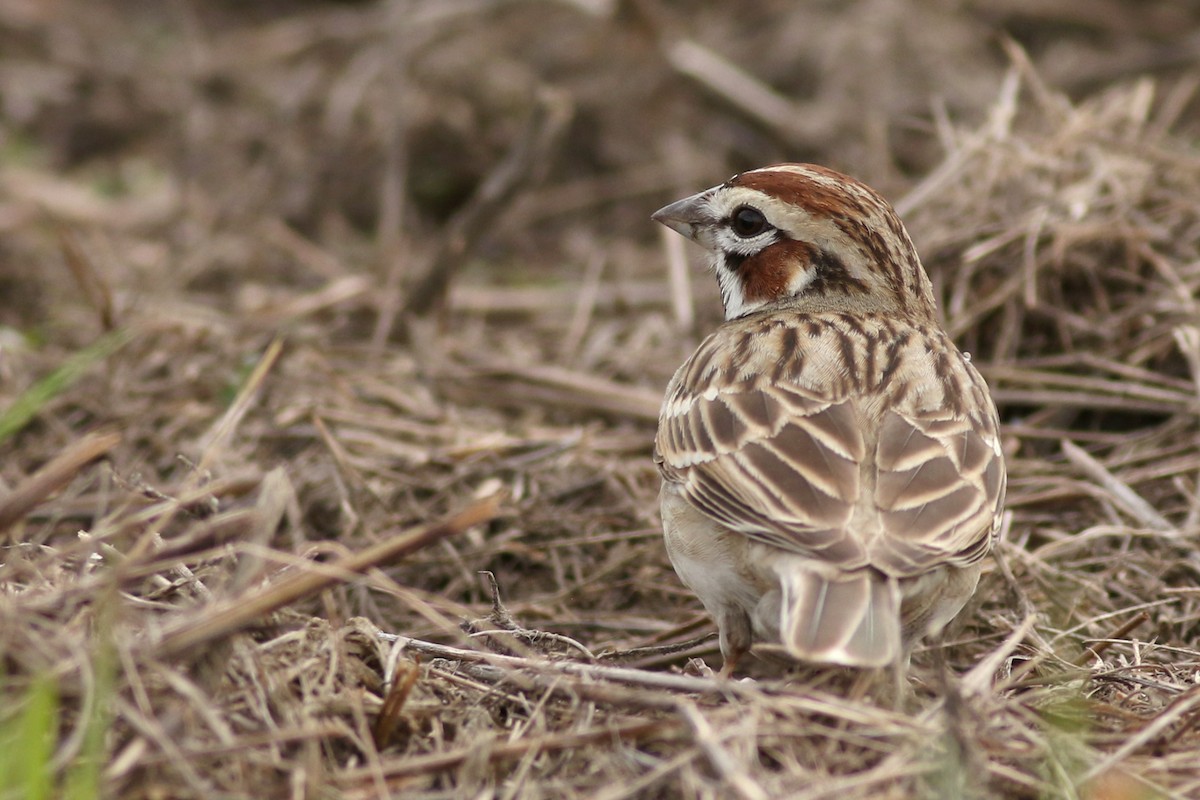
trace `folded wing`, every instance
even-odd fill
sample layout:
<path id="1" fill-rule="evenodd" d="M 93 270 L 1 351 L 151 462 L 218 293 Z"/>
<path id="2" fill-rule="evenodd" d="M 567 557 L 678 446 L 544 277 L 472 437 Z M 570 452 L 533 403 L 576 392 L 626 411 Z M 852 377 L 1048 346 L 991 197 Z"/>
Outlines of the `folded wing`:
<path id="1" fill-rule="evenodd" d="M 867 550 L 847 529 L 860 493 L 860 466 L 867 450 L 850 401 L 833 403 L 813 398 L 793 387 L 746 382 L 716 391 L 680 397 L 664 411 L 656 444 L 661 469 L 666 480 L 676 482 L 684 497 L 700 511 L 730 529 L 783 549 L 851 569 L 867 565 Z"/>

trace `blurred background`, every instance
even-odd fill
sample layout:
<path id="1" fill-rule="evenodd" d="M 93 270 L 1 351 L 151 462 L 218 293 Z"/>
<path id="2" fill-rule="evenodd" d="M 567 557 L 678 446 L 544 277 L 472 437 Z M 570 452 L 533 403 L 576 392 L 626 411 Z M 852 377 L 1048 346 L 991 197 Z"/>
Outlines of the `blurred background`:
<path id="1" fill-rule="evenodd" d="M 1067 0 L 854 0 L 850 2 L 761 2 L 735 9 L 711 3 L 634 0 L 315 2 L 300 0 L 254 2 L 4 0 L 0 5 L 0 144 L 3 159 L 4 298 L 3 324 L 23 329 L 63 318 L 58 303 L 71 293 L 51 252 L 27 243 L 30 215 L 88 226 L 85 236 L 107 231 L 105 271 L 119 307 L 132 306 L 152 292 L 252 310 L 274 286 L 313 287 L 328 279 L 317 258 L 298 259 L 297 248 L 312 245 L 391 295 L 422 277 L 487 176 L 538 129 L 511 195 L 466 226 L 471 255 L 452 268 L 496 284 L 578 282 L 600 253 L 608 275 L 640 273 L 648 256 L 628 249 L 656 241 L 646 215 L 666 200 L 722 180 L 733 172 L 783 160 L 817 161 L 851 173 L 896 199 L 946 156 L 938 124 L 977 125 L 995 100 L 1011 62 L 1004 43 L 1022 48 L 1047 84 L 1077 99 L 1122 79 L 1149 74 L 1171 82 L 1196 74 L 1199 12 L 1188 2 L 1106 0 L 1083 5 Z M 1175 129 L 1194 133 L 1197 105 L 1187 101 Z"/>

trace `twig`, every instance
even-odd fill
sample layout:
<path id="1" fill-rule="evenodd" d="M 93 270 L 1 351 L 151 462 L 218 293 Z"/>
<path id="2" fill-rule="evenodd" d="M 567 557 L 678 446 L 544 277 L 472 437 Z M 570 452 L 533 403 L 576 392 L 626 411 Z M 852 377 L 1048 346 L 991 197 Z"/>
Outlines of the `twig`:
<path id="1" fill-rule="evenodd" d="M 195 647 L 223 638 L 252 624 L 264 615 L 339 582 L 338 573 L 361 573 L 372 567 L 392 563 L 444 538 L 456 535 L 471 527 L 493 519 L 499 511 L 501 495 L 497 494 L 475 503 L 449 519 L 389 539 L 327 565 L 334 569 L 320 572 L 299 572 L 250 597 L 234 597 L 221 602 L 217 607 L 204 609 L 199 620 L 189 619 L 177 624 L 164 635 L 158 646 L 152 649 L 158 657 L 169 657 L 179 655 Z"/>
<path id="2" fill-rule="evenodd" d="M 88 433 L 17 485 L 9 494 L 0 501 L 0 533 L 4 532 L 61 487 L 65 485 L 88 463 L 104 455 L 118 444 L 122 438 L 117 432 Z"/>
<path id="3" fill-rule="evenodd" d="M 1022 621 L 997 648 L 980 660 L 960 681 L 961 693 L 965 695 L 982 695 L 989 686 L 1001 663 L 1010 656 L 1029 634 L 1033 628 L 1036 618 L 1035 614 L 1029 613 Z"/>
<path id="4" fill-rule="evenodd" d="M 649 421 L 657 421 L 662 395 L 657 391 L 620 383 L 589 373 L 576 372 L 549 364 L 498 364 L 494 363 L 474 365 L 475 378 L 483 376 L 510 377 L 529 385 L 528 389 L 544 400 L 606 413 L 624 415 Z M 513 400 L 511 396 L 503 400 Z"/>
<path id="5" fill-rule="evenodd" d="M 690 676 L 598 664 L 525 658 L 459 648 L 381 632 L 383 640 L 402 642 L 406 648 L 433 657 L 485 666 L 473 673 L 482 680 L 496 682 L 518 675 L 529 679 L 532 685 L 547 687 L 561 685 L 563 689 L 613 701 L 620 700 L 642 706 L 676 710 L 676 698 L 662 693 L 668 692 L 762 702 L 785 702 L 797 713 L 822 714 L 854 724 L 872 725 L 878 731 L 888 724 L 907 730 L 924 724 L 905 715 L 847 702 L 842 698 L 826 697 L 812 692 L 797 693 L 785 685 Z M 620 694 L 595 692 L 606 682 L 654 690 L 649 692 L 632 693 L 626 688 Z M 563 683 L 563 677 L 572 678 L 571 682 Z"/>
<path id="6" fill-rule="evenodd" d="M 721 743 L 715 731 L 693 703 L 681 699 L 677 706 L 680 713 L 688 723 L 692 730 L 696 741 L 716 771 L 726 782 L 736 795 L 744 800 L 767 800 L 768 796 L 767 792 L 749 776 L 745 770 L 738 765 Z"/>
<path id="7" fill-rule="evenodd" d="M 497 669 L 496 678 L 502 677 L 502 670 L 532 669 L 537 671 L 578 676 L 593 680 L 606 680 L 649 688 L 688 693 L 719 694 L 731 689 L 735 691 L 740 684 L 703 678 L 594 664 L 564 661 L 537 660 L 464 649 L 392 634 L 382 633 L 384 640 L 404 641 L 406 647 L 433 657 L 487 664 Z"/>
<path id="8" fill-rule="evenodd" d="M 337 255 L 314 241 L 302 235 L 295 229 L 278 217 L 270 217 L 262 222 L 258 232 L 268 242 L 282 249 L 291 257 L 308 269 L 324 277 L 329 283 L 312 293 L 298 293 L 300 299 L 326 294 L 332 287 L 351 282 L 360 286 L 363 293 L 370 291 L 373 282 L 367 277 L 360 275 L 347 275 L 349 269 Z"/>
<path id="9" fill-rule="evenodd" d="M 1082 784 L 1107 772 L 1117 764 L 1161 734 L 1178 719 L 1185 716 L 1200 706 L 1200 687 L 1193 687 L 1189 693 L 1183 695 L 1143 728 L 1094 765 L 1078 779 L 1078 783 Z"/>
<path id="10" fill-rule="evenodd" d="M 60 227 L 57 231 L 61 251 L 65 262 L 86 299 L 97 311 L 102 328 L 107 332 L 112 332 L 116 327 L 111 288 L 90 259 L 86 257 L 75 236 L 70 230 Z"/>
<path id="11" fill-rule="evenodd" d="M 494 630 L 477 630 L 468 634 L 471 639 L 492 636 L 514 638 L 525 642 L 531 645 L 535 645 L 542 641 L 555 642 L 565 645 L 577 651 L 590 662 L 598 661 L 596 655 L 588 648 L 580 642 L 566 635 L 545 631 L 521 628 L 515 629 L 501 628 Z"/>
<path id="12" fill-rule="evenodd" d="M 520 640 L 532 645 L 542 641 L 551 641 L 563 644 L 579 652 L 591 663 L 598 660 L 593 652 L 580 642 L 568 636 L 556 633 L 526 628 L 516 621 L 501 600 L 498 582 L 491 571 L 484 570 L 479 572 L 488 580 L 492 598 L 492 612 L 487 620 L 481 620 L 464 625 L 471 639 L 494 636 Z M 493 624 L 495 629 L 477 629 L 478 622 L 486 622 Z"/>
<path id="13" fill-rule="evenodd" d="M 494 573 L 488 570 L 483 570 L 478 573 L 482 575 L 488 580 L 492 603 L 492 613 L 489 621 L 505 631 L 515 631 L 524 630 L 523 626 L 516 622 L 504 604 L 501 598 L 499 585 Z"/>
<path id="14" fill-rule="evenodd" d="M 664 227 L 660 232 L 666 257 L 672 309 L 678 329 L 689 334 L 693 332 L 695 321 L 695 315 L 689 268 L 684 250 L 683 239 Z"/>
<path id="15" fill-rule="evenodd" d="M 245 321 L 262 329 L 277 328 L 282 322 L 296 320 L 340 305 L 352 303 L 372 294 L 375 288 L 371 280 L 361 274 L 332 279 L 321 287 L 310 292 L 297 294 L 286 299 L 254 308 L 251 317 Z"/>
<path id="16" fill-rule="evenodd" d="M 376 749 L 385 749 L 391 741 L 401 720 L 401 712 L 420 674 L 419 661 L 405 662 L 402 669 L 398 669 L 392 680 L 371 732 Z"/>
<path id="17" fill-rule="evenodd" d="M 1164 532 L 1175 532 L 1175 527 L 1145 500 L 1084 450 L 1068 440 L 1062 440 L 1061 445 L 1064 454 L 1072 464 L 1106 490 L 1114 502 L 1145 527 Z"/>
<path id="18" fill-rule="evenodd" d="M 492 763 L 520 757 L 530 752 L 554 752 L 607 743 L 639 741 L 657 736 L 665 736 L 678 730 L 681 723 L 669 720 L 643 721 L 619 725 L 605 725 L 579 732 L 555 732 L 511 742 L 503 741 L 508 736 L 498 737 L 488 742 L 473 741 L 470 745 L 441 752 L 383 764 L 382 769 L 387 778 L 400 778 L 416 775 L 442 773 L 458 766 L 469 758 L 485 753 L 487 762 Z M 341 772 L 337 780 L 344 786 L 350 786 L 374 777 L 375 768 L 362 767 Z"/>
<path id="19" fill-rule="evenodd" d="M 713 645 L 718 638 L 718 634 L 714 632 L 684 641 L 661 645 L 651 645 L 631 648 L 623 650 L 602 652 L 598 657 L 602 662 L 622 662 L 627 663 L 633 661 L 643 662 L 669 656 L 674 656 L 700 647 Z"/>
<path id="20" fill-rule="evenodd" d="M 1123 639 L 1132 631 L 1150 619 L 1149 613 L 1144 610 L 1120 626 L 1108 636 L 1097 643 L 1095 647 L 1086 648 L 1090 653 L 1085 651 L 1075 663 L 1081 667 L 1086 667 L 1091 658 L 1098 658 L 1117 640 Z"/>
<path id="21" fill-rule="evenodd" d="M 1121 379 L 1112 379 L 1080 375 L 1072 371 L 1065 371 L 1057 365 L 1044 365 L 1040 368 L 1034 364 L 1025 361 L 1019 365 L 987 364 L 982 369 L 988 381 L 997 381 L 1011 388 L 1015 385 L 1023 385 L 1036 390 L 1064 390 L 1070 392 L 1095 392 L 1095 396 L 1110 396 L 1132 401 L 1161 402 L 1183 412 L 1198 399 L 1188 392 L 1193 387 L 1182 381 L 1175 385 L 1163 385 L 1166 376 L 1145 375 L 1139 371 L 1126 368 L 1117 373 Z"/>
<path id="22" fill-rule="evenodd" d="M 992 394 L 998 405 L 1016 405 L 1049 406 L 1070 409 L 1106 409 L 1127 412 L 1143 412 L 1151 414 L 1167 414 L 1188 413 L 1195 402 L 1183 396 L 1177 401 L 1165 401 L 1145 400 L 1097 393 L 1066 390 L 1042 390 L 1034 388 L 1014 388 L 1000 387 L 992 390 Z"/>
<path id="23" fill-rule="evenodd" d="M 579 287 L 528 286 L 475 286 L 461 283 L 450 288 L 448 305 L 457 311 L 473 314 L 519 314 L 540 315 L 550 308 L 564 308 L 578 299 Z M 623 279 L 599 283 L 596 288 L 594 301 L 596 310 L 611 311 L 615 308 L 634 310 L 666 306 L 672 300 L 669 289 L 662 281 Z"/>
<path id="24" fill-rule="evenodd" d="M 282 339 L 276 338 L 269 345 L 226 412 L 202 439 L 201 456 L 197 469 L 202 472 L 210 467 L 230 438 L 247 411 L 281 352 L 283 344 Z"/>
<path id="25" fill-rule="evenodd" d="M 1172 332 L 1178 348 L 1187 361 L 1194 385 L 1196 397 L 1200 401 L 1200 326 L 1192 325 L 1179 325 L 1174 328 Z"/>

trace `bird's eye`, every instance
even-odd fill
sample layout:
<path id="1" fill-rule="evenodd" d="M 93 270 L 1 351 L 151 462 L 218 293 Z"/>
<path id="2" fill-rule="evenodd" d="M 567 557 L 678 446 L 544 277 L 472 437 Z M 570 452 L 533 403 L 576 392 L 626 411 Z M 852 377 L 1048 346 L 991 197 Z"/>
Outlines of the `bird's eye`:
<path id="1" fill-rule="evenodd" d="M 757 235 L 764 231 L 768 226 L 765 216 L 755 208 L 748 206 L 742 206 L 735 210 L 731 218 L 731 226 L 734 233 L 743 238 L 749 238 Z"/>

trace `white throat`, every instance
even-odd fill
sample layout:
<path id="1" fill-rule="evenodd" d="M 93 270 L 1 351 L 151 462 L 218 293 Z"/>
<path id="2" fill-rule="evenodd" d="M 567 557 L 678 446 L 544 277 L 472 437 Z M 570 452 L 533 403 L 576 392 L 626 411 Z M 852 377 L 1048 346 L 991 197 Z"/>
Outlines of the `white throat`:
<path id="1" fill-rule="evenodd" d="M 712 268 L 715 273 L 727 321 L 739 318 L 748 314 L 764 305 L 761 301 L 747 301 L 741 276 L 726 267 L 720 254 L 716 254 L 713 258 Z"/>

